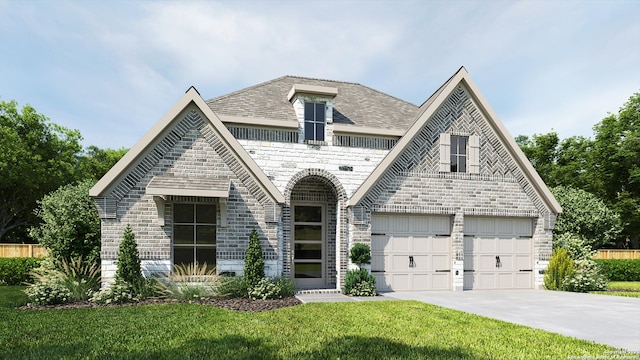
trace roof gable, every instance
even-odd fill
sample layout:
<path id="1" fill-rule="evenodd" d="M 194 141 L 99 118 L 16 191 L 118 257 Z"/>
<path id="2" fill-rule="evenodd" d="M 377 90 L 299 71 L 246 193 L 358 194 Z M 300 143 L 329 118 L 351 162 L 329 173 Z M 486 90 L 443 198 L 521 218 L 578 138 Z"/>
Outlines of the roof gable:
<path id="1" fill-rule="evenodd" d="M 359 205 L 380 182 L 388 171 L 392 169 L 397 161 L 405 151 L 409 151 L 409 147 L 415 146 L 415 139 L 422 133 L 425 126 L 429 126 L 431 120 L 450 96 L 459 96 L 456 91 L 461 85 L 465 88 L 471 100 L 484 117 L 499 141 L 497 145 L 503 147 L 511 157 L 522 174 L 526 183 L 530 185 L 536 196 L 542 200 L 546 208 L 555 213 L 559 213 L 561 208 L 544 183 L 520 149 L 472 80 L 465 69 L 461 68 L 449 79 L 430 97 L 420 106 L 420 111 L 413 124 L 395 146 L 352 196 L 349 202 L 349 206 Z"/>
<path id="2" fill-rule="evenodd" d="M 191 87 L 179 101 L 122 157 L 94 186 L 90 191 L 90 196 L 97 197 L 105 197 L 132 171 L 142 172 L 135 167 L 145 163 L 145 157 L 152 153 L 156 159 L 161 157 L 160 152 L 156 147 L 163 148 L 168 146 L 162 142 L 172 137 L 169 131 L 173 125 L 196 110 L 202 113 L 206 123 L 210 125 L 209 130 L 214 132 L 222 147 L 228 151 L 247 176 L 243 176 L 243 181 L 250 181 L 266 195 L 272 202 L 283 203 L 285 199 L 282 195 L 241 145 L 237 141 L 227 129 L 219 118 L 206 104 L 194 87 Z M 153 166 L 150 164 L 145 167 Z"/>

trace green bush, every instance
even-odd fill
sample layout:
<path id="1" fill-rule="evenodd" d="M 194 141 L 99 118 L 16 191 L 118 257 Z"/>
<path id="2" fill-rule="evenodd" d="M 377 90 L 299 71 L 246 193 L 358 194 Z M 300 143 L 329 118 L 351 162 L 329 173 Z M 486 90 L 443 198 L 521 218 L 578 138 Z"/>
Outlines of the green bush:
<path id="1" fill-rule="evenodd" d="M 581 237 L 577 235 L 569 233 L 565 233 L 554 237 L 553 243 L 553 249 L 564 248 L 567 252 L 567 254 L 573 261 L 592 259 L 598 251 L 593 250 L 589 244 Z"/>
<path id="2" fill-rule="evenodd" d="M 62 304 L 72 302 L 73 300 L 71 291 L 58 279 L 52 279 L 49 281 L 36 283 L 28 287 L 25 291 L 29 299 L 30 303 L 37 305 L 47 305 Z"/>
<path id="3" fill-rule="evenodd" d="M 364 243 L 355 243 L 352 247 L 350 251 L 350 259 L 352 263 L 358 265 L 360 268 L 362 264 L 370 263 L 371 258 L 371 250 L 369 245 Z"/>
<path id="4" fill-rule="evenodd" d="M 343 292 L 345 295 L 360 296 L 376 296 L 375 283 L 375 278 L 365 269 L 360 269 L 358 270 L 350 270 L 346 273 L 345 278 L 345 282 L 343 288 Z"/>
<path id="5" fill-rule="evenodd" d="M 119 281 L 115 281 L 110 287 L 101 289 L 101 290 L 93 294 L 90 301 L 100 304 L 118 304 L 136 302 L 140 300 L 136 292 L 131 284 Z"/>
<path id="6" fill-rule="evenodd" d="M 271 279 L 263 278 L 255 287 L 248 292 L 249 298 L 254 300 L 259 299 L 267 300 L 268 299 L 279 299 L 286 297 L 293 296 L 295 289 L 293 281 L 289 279 L 283 278 Z"/>
<path id="7" fill-rule="evenodd" d="M 577 292 L 602 291 L 606 290 L 608 282 L 606 276 L 600 270 L 599 265 L 590 259 L 586 259 L 582 260 L 578 260 L 574 262 L 573 273 L 566 283 L 566 291 Z"/>
<path id="8" fill-rule="evenodd" d="M 640 259 L 597 259 L 594 261 L 601 266 L 602 271 L 608 279 L 610 281 L 640 281 Z"/>
<path id="9" fill-rule="evenodd" d="M 557 236 L 566 233 L 576 234 L 585 240 L 586 243 L 594 250 L 604 247 L 615 241 L 623 229 L 622 222 L 618 213 L 606 206 L 604 202 L 595 195 L 580 189 L 576 189 L 569 187 L 559 186 L 551 189 L 551 191 L 561 206 L 563 211 L 558 216 L 553 232 L 555 241 Z"/>
<path id="10" fill-rule="evenodd" d="M 565 290 L 568 279 L 570 279 L 573 273 L 573 260 L 568 255 L 567 251 L 563 248 L 559 248 L 554 251 L 544 277 L 544 284 L 546 289 L 551 290 Z"/>
<path id="11" fill-rule="evenodd" d="M 144 280 L 141 269 L 141 263 L 134 234 L 129 224 L 127 224 L 123 234 L 123 238 L 119 245 L 117 264 L 117 269 L 115 275 L 115 280 L 125 282 L 135 287 L 142 283 Z"/>
<path id="12" fill-rule="evenodd" d="M 238 277 L 224 276 L 221 281 L 216 284 L 216 292 L 218 297 L 225 298 L 248 298 L 248 287 L 244 277 L 236 276 Z"/>
<path id="13" fill-rule="evenodd" d="M 249 238 L 249 242 L 244 261 L 244 278 L 246 282 L 247 288 L 249 291 L 255 287 L 265 276 L 264 268 L 265 266 L 258 233 L 255 229 L 253 229 Z"/>
<path id="14" fill-rule="evenodd" d="M 158 292 L 162 295 L 174 299 L 192 302 L 201 302 L 212 298 L 217 297 L 217 285 L 227 281 L 228 278 L 217 275 L 215 268 L 210 267 L 206 263 L 202 264 L 183 264 L 175 265 L 172 272 L 161 276 L 156 279 L 158 286 Z"/>
<path id="15" fill-rule="evenodd" d="M 36 241 L 43 245 L 57 262 L 64 260 L 69 261 L 80 257 L 91 263 L 98 265 L 100 261 L 100 219 L 94 201 L 89 195 L 89 189 L 93 186 L 93 181 L 87 181 L 74 185 L 66 185 L 47 195 L 38 202 L 39 206 L 35 213 L 41 220 L 41 224 L 37 227 L 30 229 L 29 234 Z"/>
<path id="16" fill-rule="evenodd" d="M 30 273 L 33 269 L 37 268 L 42 259 L 38 258 L 0 258 L 0 285 L 18 285 L 33 281 L 33 277 Z"/>
<path id="17" fill-rule="evenodd" d="M 35 282 L 27 287 L 25 291 L 31 303 L 39 305 L 45 305 L 67 303 L 78 301 L 83 301 L 89 299 L 95 290 L 97 290 L 100 283 L 100 270 L 95 263 L 86 262 L 79 258 L 69 262 L 63 261 L 57 266 L 52 258 L 45 258 L 40 262 L 40 266 L 31 272 Z"/>

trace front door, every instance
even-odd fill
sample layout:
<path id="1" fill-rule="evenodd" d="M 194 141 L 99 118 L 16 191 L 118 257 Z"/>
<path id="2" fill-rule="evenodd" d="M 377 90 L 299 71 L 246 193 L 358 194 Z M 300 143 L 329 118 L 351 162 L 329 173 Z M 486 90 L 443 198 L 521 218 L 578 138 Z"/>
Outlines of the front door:
<path id="1" fill-rule="evenodd" d="M 323 287 L 325 284 L 324 272 L 325 252 L 325 232 L 324 205 L 320 204 L 298 204 L 292 206 L 293 219 L 292 223 L 293 255 L 293 276 L 296 283 L 299 287 L 304 288 Z"/>

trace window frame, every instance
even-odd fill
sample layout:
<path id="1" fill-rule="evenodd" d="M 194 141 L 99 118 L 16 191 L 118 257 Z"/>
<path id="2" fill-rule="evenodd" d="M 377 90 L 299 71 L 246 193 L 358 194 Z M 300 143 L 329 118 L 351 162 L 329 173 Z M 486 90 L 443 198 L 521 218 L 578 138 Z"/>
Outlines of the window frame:
<path id="1" fill-rule="evenodd" d="M 450 172 L 455 173 L 468 173 L 469 163 L 469 136 L 462 136 L 452 135 L 450 138 Z M 462 146 L 461 142 L 465 142 Z M 461 160 L 463 164 L 461 168 Z M 461 147 L 464 146 L 464 149 Z"/>
<path id="2" fill-rule="evenodd" d="M 175 255 L 175 248 L 193 248 L 192 259 L 191 263 L 181 263 L 179 264 L 192 265 L 196 264 L 200 265 L 197 260 L 197 253 L 198 249 L 213 249 L 215 255 L 212 263 L 207 262 L 207 268 L 215 268 L 217 261 L 217 230 L 219 225 L 217 223 L 218 205 L 213 203 L 183 202 L 177 202 L 172 204 L 172 225 L 171 248 L 172 262 L 173 266 L 177 265 Z M 193 226 L 193 242 L 189 243 L 180 243 L 176 244 L 176 226 Z M 176 206 L 183 206 L 185 205 L 189 205 L 193 207 L 193 214 L 191 222 L 176 222 Z M 213 232 L 214 236 L 213 243 L 198 243 L 198 226 L 213 226 Z M 198 206 L 209 206 L 213 207 L 213 222 L 198 222 Z"/>
<path id="3" fill-rule="evenodd" d="M 325 142 L 326 136 L 326 128 L 327 124 L 326 117 L 326 102 L 306 101 L 304 103 L 304 122 L 303 137 L 305 142 Z M 309 114 L 308 109 L 308 105 L 313 105 L 313 115 Z M 320 118 L 318 118 L 318 109 L 322 107 L 322 113 Z M 308 127 L 312 128 L 311 134 L 313 135 L 312 138 L 308 137 L 309 132 Z"/>

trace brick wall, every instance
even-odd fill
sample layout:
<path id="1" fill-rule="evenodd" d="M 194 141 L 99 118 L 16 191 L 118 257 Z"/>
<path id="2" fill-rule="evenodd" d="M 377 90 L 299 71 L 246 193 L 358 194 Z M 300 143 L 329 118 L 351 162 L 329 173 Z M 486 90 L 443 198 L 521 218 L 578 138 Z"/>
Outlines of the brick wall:
<path id="1" fill-rule="evenodd" d="M 226 207 L 227 215 L 227 226 L 217 226 L 217 253 L 219 259 L 242 261 L 251 231 L 255 227 L 259 232 L 266 260 L 272 261 L 278 258 L 277 224 L 265 222 L 264 208 L 252 191 L 239 178 L 246 177 L 237 166 L 230 166 L 211 143 L 211 137 L 215 137 L 215 132 L 209 129 L 197 112 L 191 111 L 167 133 L 175 138 L 172 145 L 159 155 L 161 149 L 157 147 L 139 161 L 130 173 L 141 173 L 141 165 L 147 166 L 149 170 L 135 178 L 129 176 L 107 196 L 117 200 L 116 219 L 102 219 L 102 250 L 101 255 L 105 269 L 103 278 L 107 282 L 111 281 L 112 267 L 117 255 L 118 247 L 126 224 L 130 224 L 136 237 L 141 259 L 145 262 L 159 261 L 164 264 L 171 260 L 172 205 L 169 201 L 165 206 L 165 227 L 159 226 L 157 208 L 152 196 L 144 194 L 146 187 L 153 177 L 168 174 L 186 177 L 213 177 L 230 179 L 231 185 Z M 194 198 L 195 202 L 216 202 L 218 199 Z M 217 220 L 220 225 L 221 213 L 217 206 Z M 183 129 L 175 137 L 176 129 Z M 227 271 L 219 267 L 218 271 Z M 208 140 L 203 134 L 207 134 Z"/>

